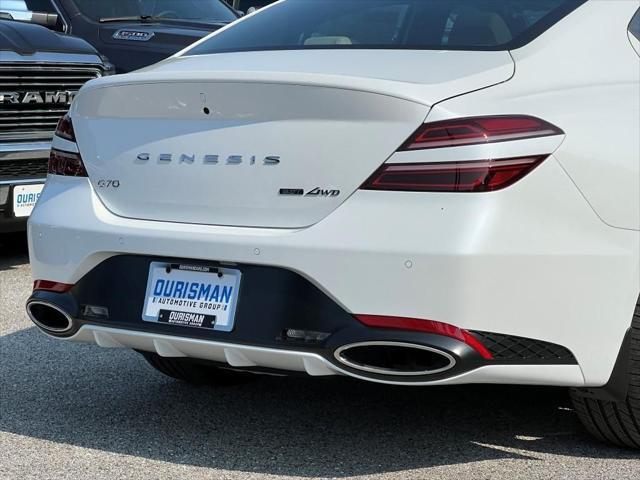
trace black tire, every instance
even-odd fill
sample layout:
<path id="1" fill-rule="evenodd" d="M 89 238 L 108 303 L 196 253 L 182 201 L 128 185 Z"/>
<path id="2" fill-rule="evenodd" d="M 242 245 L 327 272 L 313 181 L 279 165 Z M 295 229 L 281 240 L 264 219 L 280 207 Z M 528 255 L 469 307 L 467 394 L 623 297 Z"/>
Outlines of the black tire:
<path id="1" fill-rule="evenodd" d="M 256 377 L 254 374 L 229 370 L 210 365 L 195 362 L 195 361 L 183 358 L 172 358 L 162 357 L 156 353 L 144 352 L 139 352 L 152 367 L 167 376 L 189 383 L 197 385 L 222 386 L 230 386 L 245 383 Z"/>
<path id="2" fill-rule="evenodd" d="M 579 389 L 571 389 L 570 393 L 575 410 L 579 418 L 587 430 L 594 436 L 602 441 L 624 447 L 640 449 L 640 298 L 634 312 L 632 324 L 629 361 L 627 369 L 628 385 L 628 391 L 626 401 L 612 401 L 595 399 Z"/>

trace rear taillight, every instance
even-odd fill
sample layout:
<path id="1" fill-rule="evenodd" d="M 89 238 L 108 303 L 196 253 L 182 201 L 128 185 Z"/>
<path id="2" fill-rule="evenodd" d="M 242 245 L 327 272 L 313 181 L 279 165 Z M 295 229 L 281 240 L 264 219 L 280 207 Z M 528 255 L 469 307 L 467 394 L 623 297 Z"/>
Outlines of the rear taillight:
<path id="1" fill-rule="evenodd" d="M 59 137 L 72 142 L 76 142 L 75 133 L 73 127 L 72 121 L 69 115 L 65 114 L 58 122 L 55 132 L 55 135 Z"/>
<path id="2" fill-rule="evenodd" d="M 507 159 L 458 162 L 432 163 L 383 164 L 365 183 L 361 188 L 368 190 L 414 191 L 433 192 L 486 192 L 499 190 L 516 182 L 526 175 L 548 157 L 548 155 Z"/>
<path id="3" fill-rule="evenodd" d="M 49 159 L 48 166 L 48 173 L 57 175 L 83 177 L 87 177 L 88 175 L 79 152 L 75 152 L 65 151 L 58 148 L 52 148 Z M 54 135 L 70 142 L 76 142 L 72 121 L 68 114 L 59 121 Z"/>
<path id="4" fill-rule="evenodd" d="M 474 117 L 428 123 L 423 125 L 400 147 L 400 151 L 423 149 L 451 147 L 509 141 L 564 134 L 561 129 L 545 121 L 535 117 L 518 115 L 510 116 L 496 116 Z"/>
<path id="5" fill-rule="evenodd" d="M 433 161 L 426 163 L 384 163 L 360 188 L 367 190 L 415 191 L 420 192 L 489 192 L 506 188 L 524 177 L 545 160 L 550 155 L 551 150 L 514 158 L 490 158 L 477 160 L 451 161 L 455 156 L 455 150 L 449 150 L 445 162 Z M 550 123 L 535 117 L 519 115 L 474 117 L 428 123 L 423 125 L 400 147 L 399 151 L 413 151 L 429 149 L 460 147 L 510 141 L 525 140 L 540 137 L 563 135 L 563 131 Z M 466 151 L 460 158 L 469 158 L 470 152 Z M 434 158 L 434 153 L 430 153 L 430 158 Z"/>
<path id="6" fill-rule="evenodd" d="M 57 175 L 81 177 L 88 177 L 87 173 L 81 157 L 79 153 L 66 152 L 58 149 L 51 149 L 48 165 L 48 173 Z"/>

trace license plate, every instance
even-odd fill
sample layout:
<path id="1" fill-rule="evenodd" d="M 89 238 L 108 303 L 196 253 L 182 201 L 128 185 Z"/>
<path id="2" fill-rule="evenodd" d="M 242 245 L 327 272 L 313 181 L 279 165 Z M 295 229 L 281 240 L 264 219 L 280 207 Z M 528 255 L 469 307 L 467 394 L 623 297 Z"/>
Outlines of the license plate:
<path id="1" fill-rule="evenodd" d="M 30 216 L 35 205 L 43 189 L 44 184 L 32 184 L 30 185 L 19 185 L 14 187 L 13 192 L 13 211 L 15 217 L 26 217 Z"/>
<path id="2" fill-rule="evenodd" d="M 235 269 L 206 267 L 208 266 L 168 264 L 161 262 L 152 262 L 150 266 L 142 319 L 149 322 L 191 327 L 227 332 L 233 329 L 235 313 L 241 277 L 241 272 Z"/>

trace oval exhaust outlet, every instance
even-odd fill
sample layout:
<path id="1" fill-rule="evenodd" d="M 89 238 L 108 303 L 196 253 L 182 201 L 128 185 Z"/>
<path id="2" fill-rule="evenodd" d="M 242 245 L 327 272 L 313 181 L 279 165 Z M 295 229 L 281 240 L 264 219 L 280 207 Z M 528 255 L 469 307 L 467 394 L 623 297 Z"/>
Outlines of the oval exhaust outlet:
<path id="1" fill-rule="evenodd" d="M 51 303 L 38 300 L 33 300 L 27 304 L 26 309 L 30 318 L 38 327 L 47 332 L 51 332 L 57 334 L 63 333 L 71 329 L 73 325 L 73 320 L 70 315 L 59 307 Z"/>
<path id="2" fill-rule="evenodd" d="M 371 341 L 345 345 L 335 351 L 335 358 L 340 362 L 352 368 L 366 372 L 384 375 L 407 376 L 414 376 L 431 375 L 443 372 L 452 368 L 456 362 L 453 356 L 443 351 L 427 346 L 402 342 L 384 341 Z"/>

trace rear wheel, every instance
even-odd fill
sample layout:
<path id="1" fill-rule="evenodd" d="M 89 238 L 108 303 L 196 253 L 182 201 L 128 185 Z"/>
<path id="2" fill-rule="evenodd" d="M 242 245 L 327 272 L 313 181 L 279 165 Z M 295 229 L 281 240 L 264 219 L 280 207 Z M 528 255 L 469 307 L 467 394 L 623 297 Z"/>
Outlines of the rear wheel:
<path id="1" fill-rule="evenodd" d="M 631 335 L 626 373 L 628 384 L 627 399 L 615 401 L 597 399 L 582 389 L 571 389 L 571 396 L 577 415 L 588 431 L 597 438 L 603 441 L 617 445 L 631 448 L 640 449 L 640 298 L 634 313 L 631 331 Z"/>
<path id="2" fill-rule="evenodd" d="M 189 359 L 181 358 L 171 358 L 163 357 L 155 353 L 145 352 L 140 352 L 148 363 L 157 370 L 167 376 L 196 385 L 227 386 L 241 384 L 249 381 L 255 376 L 251 373 L 239 372 L 224 369 L 211 365 L 202 364 Z"/>

